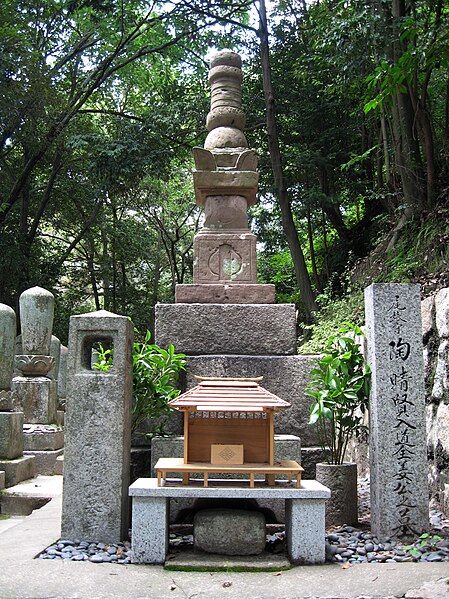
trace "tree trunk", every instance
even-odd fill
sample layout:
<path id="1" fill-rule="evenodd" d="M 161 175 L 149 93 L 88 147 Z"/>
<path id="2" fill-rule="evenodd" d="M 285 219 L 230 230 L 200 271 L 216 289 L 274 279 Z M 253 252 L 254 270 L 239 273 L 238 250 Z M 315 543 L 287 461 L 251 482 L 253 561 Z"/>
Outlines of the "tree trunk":
<path id="1" fill-rule="evenodd" d="M 264 94 L 266 103 L 266 116 L 267 122 L 268 144 L 275 185 L 281 211 L 282 226 L 287 239 L 294 266 L 296 278 L 301 296 L 301 301 L 306 321 L 313 322 L 313 313 L 317 308 L 315 298 L 305 260 L 298 236 L 285 183 L 281 158 L 277 128 L 274 94 L 272 85 L 267 20 L 265 0 L 259 0 L 259 27 L 260 53 L 262 69 Z"/>
<path id="2" fill-rule="evenodd" d="M 308 204 L 307 209 L 307 226 L 309 246 L 312 268 L 313 273 L 316 287 L 319 293 L 322 293 L 322 289 L 320 279 L 318 272 L 316 261 L 316 257 L 313 240 L 313 231 L 311 215 L 310 207 Z"/>
<path id="3" fill-rule="evenodd" d="M 403 224 L 421 211 L 424 205 L 423 191 L 421 186 L 422 176 L 422 168 L 418 142 L 414 130 L 414 113 L 409 91 L 405 90 L 397 93 L 393 100 L 394 104 L 393 118 L 399 144 L 397 148 L 398 154 L 398 166 L 402 184 L 405 208 L 401 220 Z M 405 0 L 392 0 L 393 28 L 393 59 L 396 64 L 405 50 L 404 45 L 400 38 L 399 21 L 407 15 Z"/>

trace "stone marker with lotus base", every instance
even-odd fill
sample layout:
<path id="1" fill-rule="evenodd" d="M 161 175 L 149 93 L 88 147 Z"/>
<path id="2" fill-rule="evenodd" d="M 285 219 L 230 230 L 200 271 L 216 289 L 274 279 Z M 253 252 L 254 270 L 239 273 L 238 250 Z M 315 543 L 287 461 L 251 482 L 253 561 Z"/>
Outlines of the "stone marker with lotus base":
<path id="1" fill-rule="evenodd" d="M 54 295 L 41 287 L 34 287 L 23 292 L 19 299 L 21 326 L 21 354 L 16 355 L 16 369 L 22 374 L 13 378 L 12 388 L 24 413 L 24 454 L 35 457 L 35 474 L 51 475 L 56 473 L 56 461 L 63 453 L 63 428 L 57 425 L 57 391 L 55 358 L 51 353 L 54 312 Z M 59 353 L 60 342 L 54 336 L 53 353 Z M 50 373 L 53 368 L 53 378 Z"/>

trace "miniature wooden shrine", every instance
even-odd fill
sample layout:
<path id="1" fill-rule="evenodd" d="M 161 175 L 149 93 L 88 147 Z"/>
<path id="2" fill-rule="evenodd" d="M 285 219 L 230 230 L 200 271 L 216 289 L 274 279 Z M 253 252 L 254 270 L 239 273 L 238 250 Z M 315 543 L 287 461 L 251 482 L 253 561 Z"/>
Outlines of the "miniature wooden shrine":
<path id="1" fill-rule="evenodd" d="M 212 378 L 198 377 L 200 381 L 198 385 L 170 402 L 171 407 L 184 412 L 184 458 L 160 458 L 155 466 L 159 487 L 166 478 L 168 472 L 182 473 L 183 484 L 189 484 L 190 473 L 201 473 L 204 478 L 204 486 L 208 486 L 208 474 L 245 474 L 249 476 L 250 486 L 255 487 L 255 474 L 264 474 L 267 485 L 274 486 L 276 475 L 287 475 L 289 481 L 296 477 L 296 486 L 300 487 L 302 468 L 296 461 L 287 460 L 276 463 L 274 449 L 274 413 L 291 405 L 258 385 L 261 379 Z"/>

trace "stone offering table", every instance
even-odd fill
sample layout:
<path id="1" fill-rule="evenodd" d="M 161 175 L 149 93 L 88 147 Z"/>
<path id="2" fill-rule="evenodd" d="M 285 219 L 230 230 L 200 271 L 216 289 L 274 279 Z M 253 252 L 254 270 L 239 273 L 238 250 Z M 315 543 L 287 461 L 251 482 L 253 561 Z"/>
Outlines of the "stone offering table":
<path id="1" fill-rule="evenodd" d="M 241 481 L 209 481 L 214 486 L 205 487 L 199 482 L 194 486 L 191 481 L 190 486 L 181 486 L 177 480 L 175 484 L 169 482 L 159 488 L 157 478 L 140 478 L 129 487 L 129 494 L 132 498 L 132 546 L 135 563 L 163 564 L 168 550 L 169 526 L 169 500 L 178 498 L 235 499 L 281 499 L 285 500 L 287 549 L 290 560 L 295 564 L 316 564 L 325 562 L 325 501 L 330 498 L 330 490 L 314 480 L 302 481 L 300 488 L 295 488 L 286 482 L 278 481 L 276 487 L 268 487 L 261 483 L 256 483 L 256 487 L 241 486 Z"/>

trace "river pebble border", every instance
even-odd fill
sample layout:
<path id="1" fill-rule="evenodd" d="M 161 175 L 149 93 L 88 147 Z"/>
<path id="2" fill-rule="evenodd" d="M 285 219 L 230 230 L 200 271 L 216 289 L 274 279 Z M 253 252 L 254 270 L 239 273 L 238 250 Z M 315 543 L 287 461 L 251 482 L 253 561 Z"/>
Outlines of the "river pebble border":
<path id="1" fill-rule="evenodd" d="M 369 478 L 359 479 L 359 527 L 345 526 L 327 531 L 326 540 L 326 562 L 355 565 L 360 563 L 425 562 L 449 562 L 449 520 L 433 505 L 430 510 L 430 538 L 424 541 L 418 540 L 410 547 L 403 543 L 398 543 L 388 539 L 381 543 L 370 531 L 369 526 L 370 511 L 369 498 Z M 76 540 L 63 539 L 46 548 L 39 556 L 39 559 L 61 559 L 73 561 L 89 561 L 95 563 L 107 563 L 130 564 L 132 560 L 131 544 L 127 542 L 114 544 L 107 544 Z M 266 551 L 274 553 L 285 553 L 285 531 L 281 530 L 267 534 Z M 176 551 L 193 545 L 193 534 L 171 532 L 169 541 L 170 549 Z"/>

